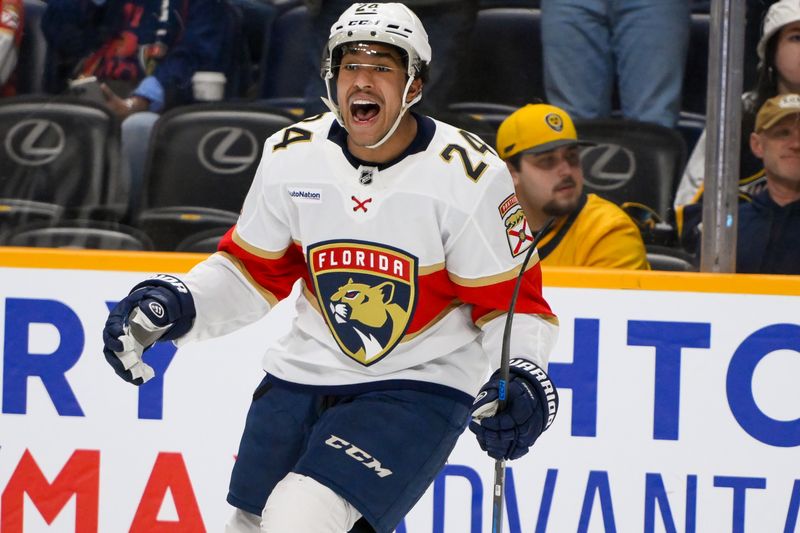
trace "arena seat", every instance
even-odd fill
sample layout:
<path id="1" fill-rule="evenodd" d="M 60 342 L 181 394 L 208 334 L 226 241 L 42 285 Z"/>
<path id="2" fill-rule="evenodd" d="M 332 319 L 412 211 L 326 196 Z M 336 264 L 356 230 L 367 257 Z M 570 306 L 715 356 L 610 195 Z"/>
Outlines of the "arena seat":
<path id="1" fill-rule="evenodd" d="M 683 93 L 682 97 L 681 110 L 703 115 L 706 113 L 706 106 L 709 50 L 709 35 L 710 14 L 694 11 L 691 15 L 690 37 L 684 74 Z"/>
<path id="2" fill-rule="evenodd" d="M 503 121 L 511 114 L 518 109 L 518 107 L 501 103 L 483 102 L 455 102 L 448 107 L 449 111 L 459 113 L 465 113 L 471 116 L 477 120 L 490 123 L 496 130 Z"/>
<path id="3" fill-rule="evenodd" d="M 214 228 L 202 231 L 189 236 L 177 245 L 175 251 L 179 252 L 196 253 L 211 253 L 215 252 L 222 237 L 228 229 L 221 228 Z"/>
<path id="4" fill-rule="evenodd" d="M 67 97 L 25 96 L 0 99 L 0 131 L 4 132 L 0 155 L 0 228 L 38 220 L 50 220 L 62 217 L 73 218 L 89 218 L 98 217 L 118 220 L 125 214 L 125 190 L 119 179 L 119 128 L 117 120 L 106 107 Z"/>
<path id="5" fill-rule="evenodd" d="M 679 115 L 677 129 L 682 136 L 686 145 L 687 151 L 690 155 L 706 126 L 706 117 L 700 114 L 683 111 Z"/>
<path id="6" fill-rule="evenodd" d="M 223 48 L 220 52 L 221 56 L 228 59 L 225 71 L 226 78 L 225 93 L 225 99 L 233 99 L 246 96 L 254 78 L 252 63 L 252 55 L 247 35 L 245 31 L 245 13 L 242 7 L 230 0 L 224 0 L 222 3 L 226 17 L 223 22 L 227 28 L 230 39 L 223 43 Z"/>
<path id="7" fill-rule="evenodd" d="M 257 74 L 261 59 L 261 54 L 264 47 L 264 39 L 269 36 L 273 22 L 278 10 L 274 3 L 265 1 L 241 0 L 229 0 L 239 13 L 241 29 L 238 36 L 250 62 L 249 69 L 250 81 L 258 80 Z"/>
<path id="8" fill-rule="evenodd" d="M 540 6 L 540 0 L 480 0 L 479 5 L 481 9 L 487 8 L 508 7 L 517 7 L 534 8 L 538 9 Z"/>
<path id="9" fill-rule="evenodd" d="M 278 13 L 271 27 L 270 35 L 265 39 L 259 70 L 260 77 L 258 91 L 259 98 L 264 99 L 292 97 L 303 97 L 306 82 L 313 74 L 307 60 L 308 49 L 302 43 L 307 43 L 311 28 L 311 18 L 306 7 L 301 4 Z"/>
<path id="10" fill-rule="evenodd" d="M 2 243 L 8 246 L 93 249 L 125 250 L 146 251 L 153 250 L 153 244 L 147 235 L 137 229 L 115 223 L 89 220 L 65 220 L 54 223 L 37 223 L 25 225 L 14 229 L 4 236 Z"/>
<path id="11" fill-rule="evenodd" d="M 696 272 L 698 269 L 695 258 L 681 249 L 669 247 L 646 245 L 646 254 L 652 270 L 663 271 Z"/>
<path id="12" fill-rule="evenodd" d="M 686 161 L 686 146 L 680 134 L 675 130 L 654 124 L 622 119 L 596 119 L 592 120 L 576 120 L 575 125 L 580 139 L 595 142 L 596 146 L 587 147 L 580 153 L 585 176 L 585 191 L 595 193 L 620 205 L 626 202 L 636 202 L 652 209 L 663 221 L 670 221 L 674 192 Z"/>
<path id="13" fill-rule="evenodd" d="M 473 33 L 467 46 L 465 68 L 460 72 L 452 74 L 459 78 L 453 89 L 452 102 L 488 102 L 504 104 L 517 107 L 544 99 L 540 21 L 540 13 L 538 9 L 515 7 L 481 9 L 478 13 Z"/>
<path id="14" fill-rule="evenodd" d="M 496 148 L 496 134 L 500 124 L 512 113 L 518 108 L 504 104 L 484 102 L 458 102 L 451 104 L 448 108 L 448 112 L 465 117 L 477 124 L 474 133 L 478 134 L 494 151 Z"/>
<path id="15" fill-rule="evenodd" d="M 40 26 L 41 19 L 48 5 L 40 0 L 24 0 L 23 4 L 25 21 L 24 22 L 23 34 L 18 61 L 16 69 L 18 94 L 44 93 L 44 74 L 47 51 L 47 42 Z"/>
<path id="16" fill-rule="evenodd" d="M 275 132 L 297 121 L 287 112 L 252 104 L 240 103 L 214 103 L 187 106 L 171 110 L 159 118 L 153 129 L 144 180 L 141 212 L 134 216 L 137 226 L 151 236 L 158 250 L 173 250 L 185 237 L 203 230 L 231 226 L 236 220 L 260 159 L 264 141 Z"/>

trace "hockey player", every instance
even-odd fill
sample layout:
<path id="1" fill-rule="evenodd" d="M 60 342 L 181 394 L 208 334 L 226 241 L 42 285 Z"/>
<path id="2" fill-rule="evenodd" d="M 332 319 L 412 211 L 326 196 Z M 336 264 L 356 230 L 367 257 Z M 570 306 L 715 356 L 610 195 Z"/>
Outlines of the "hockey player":
<path id="1" fill-rule="evenodd" d="M 331 30 L 322 73 L 328 87 L 330 112 L 310 118 L 270 136 L 238 222 L 222 240 L 218 251 L 180 280 L 163 274 L 139 283 L 111 312 L 104 331 L 105 357 L 120 376 L 138 386 L 154 375 L 140 356 L 156 339 L 182 343 L 222 335 L 261 318 L 298 283 L 301 289 L 291 332 L 267 349 L 263 362 L 266 375 L 254 394 L 229 487 L 228 502 L 237 508 L 226 527 L 226 532 L 341 533 L 351 530 L 391 533 L 435 478 L 470 419 L 481 446 L 494 458 L 520 458 L 552 421 L 558 405 L 543 369 L 557 334 L 557 322 L 541 292 L 541 270 L 536 262 L 525 271 L 511 341 L 511 371 L 506 408 L 497 414 L 498 380 L 490 371 L 499 365 L 504 319 L 523 254 L 532 238 L 519 230 L 521 214 L 504 162 L 474 135 L 408 110 L 420 100 L 431 52 L 425 31 L 417 17 L 402 4 L 358 3 L 346 10 Z"/>

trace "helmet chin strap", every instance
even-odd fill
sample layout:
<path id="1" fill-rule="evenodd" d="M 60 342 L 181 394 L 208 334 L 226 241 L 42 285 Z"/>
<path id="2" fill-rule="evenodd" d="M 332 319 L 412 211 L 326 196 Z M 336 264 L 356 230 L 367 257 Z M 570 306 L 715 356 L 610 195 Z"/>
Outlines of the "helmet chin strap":
<path id="1" fill-rule="evenodd" d="M 422 95 L 422 91 L 410 102 L 406 102 L 407 96 L 410 90 L 412 84 L 415 78 L 409 77 L 403 93 L 402 99 L 403 103 L 397 117 L 392 126 L 384 136 L 374 144 L 365 147 L 371 149 L 377 148 L 386 142 L 393 134 L 399 125 L 406 111 L 412 106 L 421 100 Z M 323 102 L 334 115 L 341 126 L 347 129 L 344 123 L 341 112 L 338 106 L 334 104 L 331 95 L 331 90 L 329 80 L 333 78 L 332 72 L 325 76 L 326 89 L 328 98 L 320 97 Z"/>

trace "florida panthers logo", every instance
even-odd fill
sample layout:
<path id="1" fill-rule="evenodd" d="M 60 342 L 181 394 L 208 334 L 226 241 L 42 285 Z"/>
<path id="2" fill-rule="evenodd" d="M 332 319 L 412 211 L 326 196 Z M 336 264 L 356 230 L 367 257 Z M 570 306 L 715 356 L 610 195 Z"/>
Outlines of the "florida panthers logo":
<path id="1" fill-rule="evenodd" d="M 530 246 L 533 239 L 531 230 L 529 228 L 522 209 L 514 193 L 503 201 L 498 207 L 499 213 L 505 227 L 506 235 L 511 253 L 515 257 L 525 252 Z"/>
<path id="2" fill-rule="evenodd" d="M 399 250 L 367 243 L 349 241 L 322 242 L 308 248 L 309 265 L 319 303 L 325 319 L 342 352 L 360 363 L 368 366 L 378 361 L 389 353 L 402 338 L 411 320 L 416 301 L 417 261 L 415 257 Z"/>

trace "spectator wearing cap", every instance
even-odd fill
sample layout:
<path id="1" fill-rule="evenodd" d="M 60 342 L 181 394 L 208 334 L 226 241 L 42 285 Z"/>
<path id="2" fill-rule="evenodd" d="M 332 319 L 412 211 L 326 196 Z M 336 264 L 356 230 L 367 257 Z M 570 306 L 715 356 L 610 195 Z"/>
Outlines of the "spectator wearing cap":
<path id="1" fill-rule="evenodd" d="M 512 177 L 517 197 L 533 234 L 552 216 L 555 220 L 538 245 L 540 260 L 547 266 L 576 266 L 649 270 L 645 247 L 639 229 L 626 213 L 616 205 L 593 194 L 583 192 L 584 176 L 580 161 L 580 145 L 592 144 L 578 140 L 576 130 L 570 116 L 562 109 L 548 104 L 529 104 L 510 115 L 499 127 L 497 135 L 498 154 L 505 160 Z"/>
<path id="2" fill-rule="evenodd" d="M 768 99 L 780 94 L 800 93 L 800 0 L 782 0 L 771 5 L 764 18 L 762 34 L 755 50 L 759 59 L 756 85 L 742 95 L 741 138 L 739 172 L 734 178 L 738 180 L 740 191 L 752 196 L 763 188 L 765 181 L 763 165 L 750 149 L 750 135 L 754 130 L 756 113 Z M 698 139 L 688 160 L 675 196 L 676 215 L 680 217 L 683 206 L 700 202 L 704 188 L 706 149 L 706 131 Z"/>
<path id="3" fill-rule="evenodd" d="M 800 274 L 800 94 L 787 94 L 774 97 L 766 101 L 756 116 L 755 130 L 749 137 L 751 149 L 754 155 L 763 161 L 767 186 L 754 195 L 743 195 L 738 207 L 736 271 L 742 273 Z M 682 232 L 683 245 L 690 251 L 697 251 L 702 231 L 700 220 L 703 206 L 696 204 L 686 207 L 685 222 Z"/>

